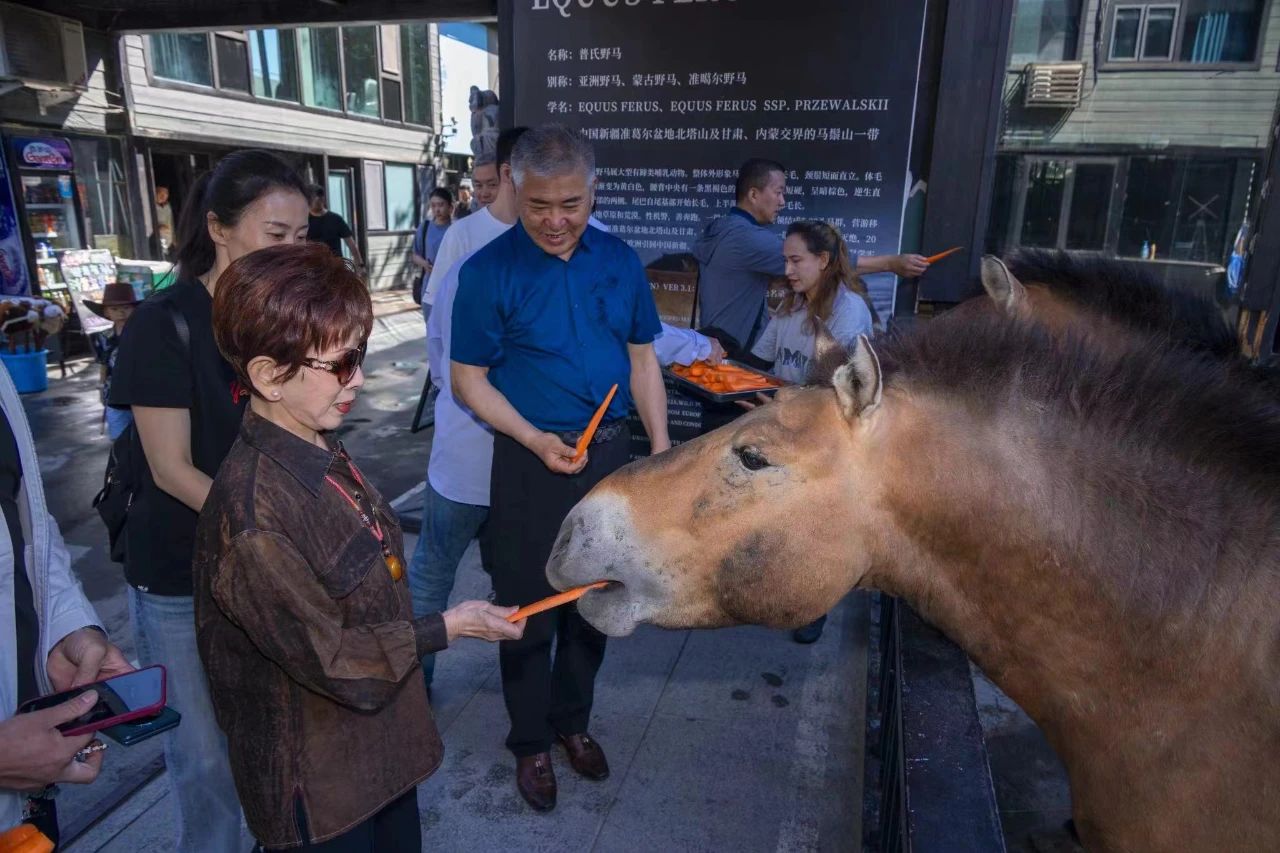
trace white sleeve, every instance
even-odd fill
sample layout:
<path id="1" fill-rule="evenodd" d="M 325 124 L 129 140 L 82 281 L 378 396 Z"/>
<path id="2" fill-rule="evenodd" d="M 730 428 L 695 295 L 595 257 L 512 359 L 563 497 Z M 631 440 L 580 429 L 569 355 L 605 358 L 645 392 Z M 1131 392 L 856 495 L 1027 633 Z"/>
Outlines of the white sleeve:
<path id="1" fill-rule="evenodd" d="M 463 254 L 460 233 L 453 228 L 446 231 L 437 254 L 426 286 L 423 293 L 423 304 L 433 305 L 441 283 L 444 277 Z"/>
<path id="2" fill-rule="evenodd" d="M 71 558 L 56 521 L 51 515 L 47 515 L 49 539 L 49 562 L 47 570 L 47 621 L 42 627 L 43 646 L 41 660 L 46 660 L 53 647 L 69 634 L 83 627 L 103 627 L 93 607 L 84 595 L 81 585 L 71 569 Z"/>
<path id="3" fill-rule="evenodd" d="M 662 323 L 660 335 L 654 341 L 655 353 L 661 366 L 669 366 L 672 362 L 687 366 L 698 360 L 704 360 L 709 357 L 712 348 L 710 339 L 690 329 L 685 329 Z"/>
<path id="4" fill-rule="evenodd" d="M 440 315 L 443 313 L 434 306 L 427 319 L 427 339 L 429 371 L 433 382 L 437 387 L 441 387 L 444 375 L 443 371 L 444 349 Z"/>

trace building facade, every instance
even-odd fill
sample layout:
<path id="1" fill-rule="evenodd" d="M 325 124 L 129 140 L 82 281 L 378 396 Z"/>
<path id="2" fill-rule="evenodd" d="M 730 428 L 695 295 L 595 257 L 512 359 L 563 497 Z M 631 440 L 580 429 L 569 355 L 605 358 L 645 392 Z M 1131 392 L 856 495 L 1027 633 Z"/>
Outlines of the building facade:
<path id="1" fill-rule="evenodd" d="M 15 5 L 0 3 L 0 128 L 13 191 L 13 217 L 23 235 L 22 258 L 4 259 L 16 268 L 24 259 L 32 289 L 38 289 L 60 249 L 106 249 L 119 258 L 162 259 L 169 251 L 173 233 L 166 223 L 177 217 L 196 178 L 226 152 L 247 147 L 268 148 L 292 162 L 306 179 L 326 188 L 330 207 L 350 222 L 368 267 L 370 289 L 384 290 L 412 283 L 411 242 L 429 187 L 437 181 L 434 163 L 441 108 L 437 25 L 428 22 L 113 35 Z M 65 176 L 24 172 L 21 151 L 32 139 L 40 149 L 70 150 Z M 61 29 L 74 28 L 78 41 L 61 55 L 50 49 Z M 41 51 L 58 59 L 58 69 L 41 69 Z M 167 208 L 156 203 L 159 189 L 168 196 Z M 24 55 L 27 42 L 39 47 Z"/>
<path id="2" fill-rule="evenodd" d="M 431 147 L 439 121 L 438 39 L 433 23 L 126 35 L 121 38 L 121 63 L 133 149 L 148 176 L 149 190 L 167 187 L 173 209 L 180 209 L 192 181 L 222 154 L 236 148 L 257 147 L 276 151 L 294 162 L 305 178 L 326 188 L 330 206 L 352 224 L 368 266 L 370 289 L 381 290 L 407 284 L 411 276 L 410 249 L 423 189 L 430 179 Z M 147 206 L 146 233 L 155 235 L 154 206 Z"/>
<path id="3" fill-rule="evenodd" d="M 1094 0 L 1017 0 L 1011 32 L 988 249 L 999 252 L 1023 246 L 1099 252 L 1115 257 L 1151 260 L 1173 278 L 1191 282 L 1212 281 L 1221 298 L 1238 239 L 1253 220 L 1280 87 L 1280 5 L 1267 0 L 1165 0 L 1161 3 Z"/>

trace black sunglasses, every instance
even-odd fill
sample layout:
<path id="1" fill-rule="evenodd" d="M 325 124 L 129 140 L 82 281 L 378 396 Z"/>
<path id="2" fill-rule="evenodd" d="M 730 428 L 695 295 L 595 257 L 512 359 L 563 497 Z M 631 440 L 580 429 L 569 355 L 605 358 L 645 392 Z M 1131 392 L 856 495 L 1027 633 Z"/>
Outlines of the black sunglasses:
<path id="1" fill-rule="evenodd" d="M 351 380 L 362 365 L 367 353 L 367 342 L 356 349 L 350 350 L 345 353 L 336 361 L 331 361 L 308 358 L 302 361 L 303 365 L 314 369 L 323 370 L 334 375 L 342 386 L 346 386 Z"/>

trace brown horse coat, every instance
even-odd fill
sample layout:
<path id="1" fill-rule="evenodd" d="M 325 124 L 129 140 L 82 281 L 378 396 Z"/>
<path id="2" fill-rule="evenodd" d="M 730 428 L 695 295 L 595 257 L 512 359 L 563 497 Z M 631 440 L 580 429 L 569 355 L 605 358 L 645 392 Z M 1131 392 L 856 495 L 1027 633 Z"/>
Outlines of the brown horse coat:
<path id="1" fill-rule="evenodd" d="M 961 645 L 1040 725 L 1069 768 L 1079 832 L 1090 850 L 1280 850 L 1280 593 L 1280 408 L 1222 361 L 1151 341 L 1113 348 L 1016 317 L 989 312 L 938 319 L 878 347 L 881 361 L 866 343 L 829 387 L 797 391 L 671 453 L 628 467 L 601 484 L 567 519 L 547 570 L 553 585 L 564 587 L 605 577 L 621 584 L 581 600 L 583 616 L 607 633 L 628 633 L 639 620 L 672 627 L 710 627 L 746 621 L 794 627 L 825 611 L 852 586 L 875 587 L 902 596 Z"/>

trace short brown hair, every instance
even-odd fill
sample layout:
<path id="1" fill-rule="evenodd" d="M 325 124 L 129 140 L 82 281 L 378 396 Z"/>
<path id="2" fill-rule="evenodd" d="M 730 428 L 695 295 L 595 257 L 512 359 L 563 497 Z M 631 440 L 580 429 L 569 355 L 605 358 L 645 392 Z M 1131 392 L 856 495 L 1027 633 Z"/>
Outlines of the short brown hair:
<path id="1" fill-rule="evenodd" d="M 267 247 L 246 255 L 233 262 L 218 279 L 213 306 L 213 327 L 216 343 L 246 390 L 258 395 L 247 373 L 249 361 L 264 355 L 286 369 L 283 379 L 292 379 L 312 352 L 320 352 L 340 344 L 355 333 L 364 342 L 373 327 L 372 303 L 364 284 L 347 263 L 318 242 Z"/>

